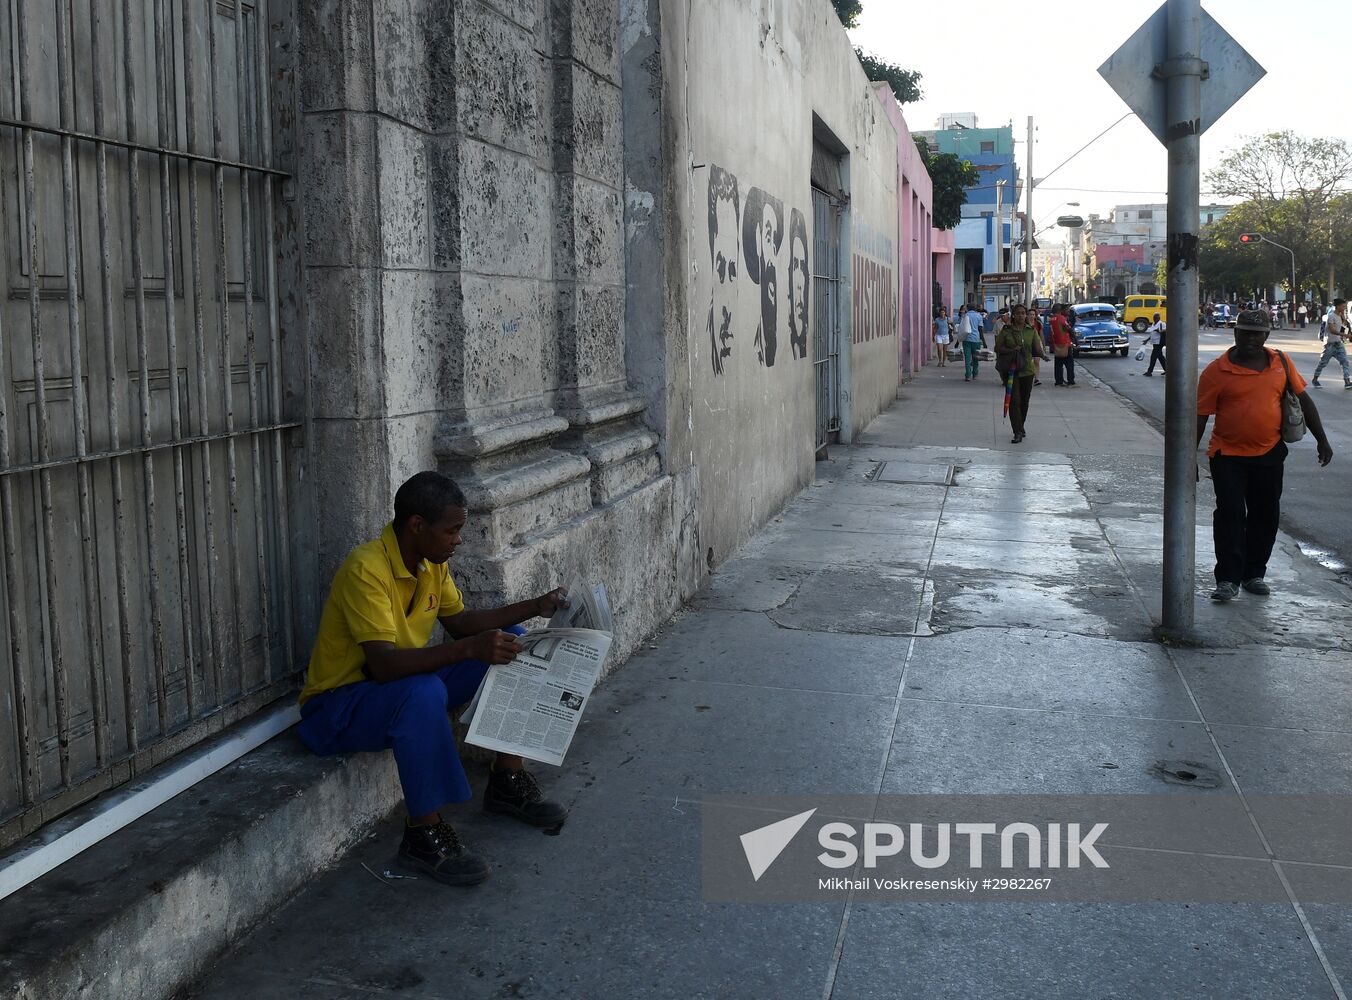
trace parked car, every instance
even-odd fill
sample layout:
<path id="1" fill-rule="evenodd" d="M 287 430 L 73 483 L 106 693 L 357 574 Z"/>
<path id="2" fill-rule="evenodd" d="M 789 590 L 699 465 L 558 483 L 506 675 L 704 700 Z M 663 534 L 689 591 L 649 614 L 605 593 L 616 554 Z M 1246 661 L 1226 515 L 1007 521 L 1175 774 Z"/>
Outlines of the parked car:
<path id="1" fill-rule="evenodd" d="M 1152 295 L 1130 295 L 1125 298 L 1120 320 L 1142 335 L 1154 320 L 1154 316 L 1158 313 L 1160 319 L 1167 323 L 1167 298 L 1157 293 Z"/>
<path id="2" fill-rule="evenodd" d="M 1078 352 L 1105 351 L 1126 356 L 1129 350 L 1129 328 L 1118 321 L 1112 303 L 1083 303 L 1072 306 L 1075 317 L 1075 332 L 1076 348 Z"/>
<path id="3" fill-rule="evenodd" d="M 1214 315 L 1214 321 L 1218 327 L 1233 327 L 1235 323 L 1237 315 L 1237 310 L 1225 303 L 1215 305 Z"/>

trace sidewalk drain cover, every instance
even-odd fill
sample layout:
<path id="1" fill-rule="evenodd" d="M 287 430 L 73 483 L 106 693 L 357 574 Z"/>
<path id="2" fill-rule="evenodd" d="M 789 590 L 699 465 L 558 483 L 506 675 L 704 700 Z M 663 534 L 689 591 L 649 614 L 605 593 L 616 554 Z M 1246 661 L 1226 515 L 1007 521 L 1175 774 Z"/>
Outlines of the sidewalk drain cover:
<path id="1" fill-rule="evenodd" d="M 1150 773 L 1169 783 L 1210 789 L 1220 787 L 1221 783 L 1220 777 L 1211 767 L 1197 762 L 1178 760 L 1158 760 L 1150 769 Z"/>
<path id="2" fill-rule="evenodd" d="M 910 462 L 883 462 L 873 481 L 902 484 L 952 485 L 953 473 L 953 465 L 911 463 Z"/>

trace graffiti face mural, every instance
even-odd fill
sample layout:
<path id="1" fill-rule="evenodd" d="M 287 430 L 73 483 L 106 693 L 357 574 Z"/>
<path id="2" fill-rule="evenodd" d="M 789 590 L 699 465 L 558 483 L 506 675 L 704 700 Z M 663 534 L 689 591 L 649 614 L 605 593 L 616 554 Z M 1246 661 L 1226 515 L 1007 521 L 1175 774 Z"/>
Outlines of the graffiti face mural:
<path id="1" fill-rule="evenodd" d="M 809 276 L 808 265 L 807 233 L 803 213 L 796 208 L 791 211 L 789 234 L 789 311 L 788 320 L 790 344 L 793 357 L 799 359 L 807 357 Z"/>
<path id="2" fill-rule="evenodd" d="M 808 261 L 808 237 L 804 215 L 799 209 L 791 209 L 788 247 L 784 245 L 785 216 L 783 202 L 762 189 L 752 187 L 741 204 L 738 178 L 720 166 L 710 164 L 707 197 L 711 293 L 706 325 L 713 374 L 722 376 L 733 353 L 735 329 L 749 334 L 753 315 L 737 316 L 739 281 L 744 274 L 759 290 L 754 340 L 761 365 L 772 368 L 777 358 L 780 305 L 779 277 L 787 272 L 789 279 L 788 327 L 794 359 L 807 359 L 808 299 L 811 279 Z"/>
<path id="3" fill-rule="evenodd" d="M 752 188 L 748 193 L 743 223 L 743 240 L 747 277 L 760 288 L 760 318 L 755 337 L 759 360 L 768 367 L 774 364 L 777 346 L 778 303 L 777 260 L 783 236 L 783 207 L 781 201 L 759 188 Z"/>
<path id="4" fill-rule="evenodd" d="M 736 177 L 716 165 L 711 165 L 708 193 L 708 216 L 711 264 L 713 281 L 707 328 L 710 339 L 712 365 L 715 376 L 724 374 L 724 361 L 732 355 L 732 324 L 735 313 L 739 264 L 739 197 Z"/>

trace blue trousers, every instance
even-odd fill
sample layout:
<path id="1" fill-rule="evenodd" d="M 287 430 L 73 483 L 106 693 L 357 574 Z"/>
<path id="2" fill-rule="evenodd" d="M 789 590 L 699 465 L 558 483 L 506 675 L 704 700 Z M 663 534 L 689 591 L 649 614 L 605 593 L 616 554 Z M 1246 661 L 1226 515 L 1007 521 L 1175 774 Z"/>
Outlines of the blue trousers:
<path id="1" fill-rule="evenodd" d="M 1349 363 L 1345 346 L 1340 337 L 1329 337 L 1313 375 L 1316 380 L 1331 360 L 1337 360 L 1341 366 L 1345 383 L 1352 379 L 1352 375 L 1349 371 Z"/>
<path id="2" fill-rule="evenodd" d="M 302 707 L 298 735 L 311 751 L 320 755 L 361 752 L 393 751 L 409 815 L 416 817 L 428 815 L 448 804 L 467 801 L 473 796 L 457 748 L 447 708 L 470 702 L 490 665 L 480 660 L 463 660 L 432 673 L 415 675 L 384 683 L 365 680 L 313 695 Z M 507 630 L 520 635 L 525 630 L 514 626 Z"/>

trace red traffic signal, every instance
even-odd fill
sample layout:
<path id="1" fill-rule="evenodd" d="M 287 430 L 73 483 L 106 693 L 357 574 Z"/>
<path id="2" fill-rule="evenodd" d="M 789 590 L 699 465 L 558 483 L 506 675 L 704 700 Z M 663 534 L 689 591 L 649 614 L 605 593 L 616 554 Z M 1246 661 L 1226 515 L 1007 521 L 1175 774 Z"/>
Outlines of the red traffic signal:
<path id="1" fill-rule="evenodd" d="M 1239 236 L 1239 241 L 1244 244 L 1257 243 L 1262 241 L 1262 235 L 1255 233 L 1244 233 Z"/>

